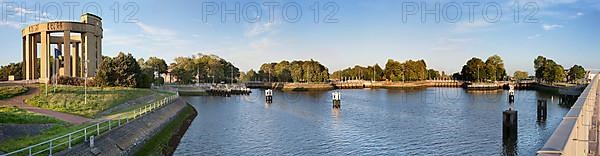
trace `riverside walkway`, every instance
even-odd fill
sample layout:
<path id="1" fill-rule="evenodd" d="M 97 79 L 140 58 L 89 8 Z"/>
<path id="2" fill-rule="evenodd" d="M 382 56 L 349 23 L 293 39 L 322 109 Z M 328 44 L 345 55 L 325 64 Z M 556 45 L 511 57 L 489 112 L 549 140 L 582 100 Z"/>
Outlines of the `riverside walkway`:
<path id="1" fill-rule="evenodd" d="M 90 121 L 90 119 L 75 115 L 64 113 L 59 112 L 41 108 L 33 106 L 30 105 L 25 103 L 25 99 L 30 98 L 30 97 L 39 93 L 39 89 L 37 87 L 27 86 L 30 90 L 28 92 L 22 95 L 7 99 L 3 100 L 0 100 L 0 106 L 15 106 L 21 109 L 27 110 L 28 111 L 37 113 L 56 118 L 57 119 L 73 124 L 82 124 L 86 122 Z"/>
<path id="2" fill-rule="evenodd" d="M 598 151 L 599 147 L 598 140 L 599 140 L 600 112 L 600 99 L 596 99 L 599 94 L 600 96 L 599 84 L 599 76 L 596 76 L 592 81 L 585 89 L 567 114 L 563 118 L 563 119 L 552 135 L 541 149 L 536 153 L 540 156 L 570 155 L 577 156 L 596 155 L 600 154 Z"/>

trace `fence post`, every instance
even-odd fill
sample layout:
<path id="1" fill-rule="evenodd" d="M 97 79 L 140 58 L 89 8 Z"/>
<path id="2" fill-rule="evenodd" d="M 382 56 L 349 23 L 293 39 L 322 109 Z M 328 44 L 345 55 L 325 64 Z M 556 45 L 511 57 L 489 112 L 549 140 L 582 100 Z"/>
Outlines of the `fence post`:
<path id="1" fill-rule="evenodd" d="M 53 149 L 52 141 L 50 141 L 49 146 L 49 155 L 52 156 L 52 147 Z"/>
<path id="2" fill-rule="evenodd" d="M 72 135 L 70 133 L 69 135 L 68 144 L 68 148 L 71 149 L 72 145 L 72 141 L 71 143 L 72 139 Z"/>
<path id="3" fill-rule="evenodd" d="M 111 120 L 109 118 L 108 125 L 108 130 L 111 130 Z"/>
<path id="4" fill-rule="evenodd" d="M 99 129 L 99 124 L 101 123 L 97 123 L 96 125 L 97 131 L 97 135 L 98 137 L 100 132 Z"/>
<path id="5" fill-rule="evenodd" d="M 32 146 L 29 146 L 29 154 L 27 155 L 32 156 Z"/>
<path id="6" fill-rule="evenodd" d="M 87 127 L 85 127 L 84 130 L 84 134 L 83 139 L 84 137 L 84 142 L 88 141 L 87 140 Z"/>
<path id="7" fill-rule="evenodd" d="M 121 126 L 121 119 L 123 118 L 119 118 L 118 121 L 118 126 Z"/>

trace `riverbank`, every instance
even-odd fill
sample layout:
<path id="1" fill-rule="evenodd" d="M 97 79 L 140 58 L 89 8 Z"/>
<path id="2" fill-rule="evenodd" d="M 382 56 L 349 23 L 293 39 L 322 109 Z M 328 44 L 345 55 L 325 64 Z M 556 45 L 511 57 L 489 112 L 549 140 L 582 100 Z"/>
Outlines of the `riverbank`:
<path id="1" fill-rule="evenodd" d="M 197 115 L 197 111 L 192 106 L 188 104 L 175 118 L 174 120 L 170 122 L 155 135 L 146 142 L 134 155 L 138 156 L 155 155 L 172 155 L 178 146 L 181 139 L 184 135 L 194 119 Z"/>
<path id="2" fill-rule="evenodd" d="M 88 143 L 76 145 L 70 150 L 62 152 L 56 155 L 132 155 L 141 149 L 147 143 L 152 140 L 152 138 L 160 134 L 163 129 L 167 128 L 170 123 L 176 121 L 178 114 L 185 114 L 186 107 L 191 107 L 183 100 L 179 99 L 171 104 L 166 105 L 162 108 L 154 112 L 139 118 L 113 130 L 109 133 L 100 136 L 95 139 L 95 147 L 91 149 Z M 162 135 L 166 137 L 170 135 Z"/>

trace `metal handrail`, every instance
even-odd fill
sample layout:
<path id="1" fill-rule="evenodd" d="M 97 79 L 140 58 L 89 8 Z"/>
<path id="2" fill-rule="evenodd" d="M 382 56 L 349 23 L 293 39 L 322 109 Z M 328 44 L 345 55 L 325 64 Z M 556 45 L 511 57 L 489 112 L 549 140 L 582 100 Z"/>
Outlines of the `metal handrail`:
<path id="1" fill-rule="evenodd" d="M 600 77 L 596 76 L 590 84 L 585 89 L 573 106 L 560 123 L 552 135 L 541 149 L 536 153 L 539 155 L 554 155 L 558 154 L 565 155 L 587 155 L 590 151 L 589 141 L 590 129 L 594 125 L 593 121 L 598 119 L 593 119 L 592 116 L 600 110 L 595 110 L 597 94 L 600 90 L 598 90 L 600 83 Z"/>
<path id="2" fill-rule="evenodd" d="M 88 136 L 97 136 L 105 134 L 115 128 L 119 127 L 128 123 L 135 119 L 139 118 L 164 106 L 171 103 L 179 97 L 179 95 L 173 95 L 160 100 L 158 100 L 140 107 L 139 110 L 137 109 L 127 112 L 118 116 L 114 119 L 111 119 L 100 122 L 55 138 L 50 139 L 27 147 L 22 148 L 6 154 L 1 154 L 0 156 L 21 155 L 27 155 L 31 156 L 40 154 L 45 152 L 49 152 L 48 156 L 59 151 L 54 149 L 68 144 L 67 149 L 72 148 L 74 142 L 79 139 L 83 138 L 83 143 L 88 141 Z M 63 142 L 60 142 L 61 139 L 67 139 Z M 47 148 L 37 150 L 38 148 L 47 147 Z M 89 128 L 92 131 L 88 131 Z M 100 125 L 104 124 L 104 126 Z"/>

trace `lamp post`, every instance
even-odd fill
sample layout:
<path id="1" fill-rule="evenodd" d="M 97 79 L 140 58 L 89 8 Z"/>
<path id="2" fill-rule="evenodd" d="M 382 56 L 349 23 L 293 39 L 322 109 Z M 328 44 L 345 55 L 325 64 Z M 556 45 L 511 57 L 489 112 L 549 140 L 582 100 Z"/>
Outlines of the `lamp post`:
<path id="1" fill-rule="evenodd" d="M 89 61 L 86 57 L 85 63 L 84 74 L 84 105 L 87 105 L 87 84 L 88 72 L 88 68 L 87 70 Z"/>

